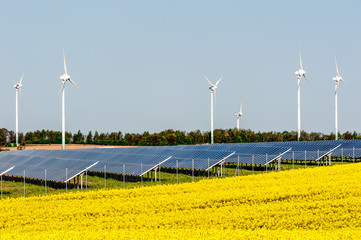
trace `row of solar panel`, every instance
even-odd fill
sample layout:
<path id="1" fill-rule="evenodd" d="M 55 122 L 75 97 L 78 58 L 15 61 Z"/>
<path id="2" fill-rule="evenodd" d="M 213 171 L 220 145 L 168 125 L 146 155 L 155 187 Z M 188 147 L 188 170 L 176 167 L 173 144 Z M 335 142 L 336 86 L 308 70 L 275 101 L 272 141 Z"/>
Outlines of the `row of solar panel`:
<path id="1" fill-rule="evenodd" d="M 201 169 L 206 166 L 211 167 L 233 154 L 233 152 L 225 151 L 197 150 L 181 150 L 175 149 L 171 153 L 175 155 L 169 163 L 166 162 L 171 158 L 170 151 L 164 148 L 153 149 L 139 148 L 122 148 L 120 149 L 97 149 L 75 150 L 58 150 L 54 151 L 48 150 L 36 150 L 26 151 L 4 152 L 0 154 L 0 173 L 4 173 L 9 167 L 15 166 L 9 174 L 22 177 L 26 169 L 25 176 L 33 178 L 45 179 L 45 169 L 47 169 L 47 179 L 55 181 L 66 181 L 90 168 L 94 171 L 104 171 L 104 166 L 106 166 L 106 171 L 116 173 L 131 175 L 142 175 L 161 165 L 168 164 L 167 166 L 177 165 L 181 168 L 190 168 L 189 159 L 194 159 L 192 167 Z"/>
<path id="2" fill-rule="evenodd" d="M 142 175 L 161 165 L 167 167 L 171 167 L 203 169 L 208 169 L 218 164 L 223 161 L 265 165 L 273 161 L 278 158 L 287 159 L 296 159 L 309 161 L 316 160 L 332 152 L 333 155 L 338 154 L 338 150 L 342 156 L 361 156 L 361 140 L 345 140 L 343 141 L 290 142 L 258 143 L 222 144 L 206 145 L 187 145 L 168 147 L 148 147 L 126 148 L 105 148 L 57 151 L 45 150 L 38 150 L 7 152 L 0 153 L 0 174 L 12 167 L 15 166 L 11 171 L 12 175 L 22 176 L 25 169 L 26 171 L 25 175 L 29 177 L 43 179 L 45 168 L 48 172 L 48 180 L 59 181 L 64 181 L 68 180 L 92 166 L 92 170 L 97 171 L 104 171 L 104 166 L 106 166 L 106 171 L 115 173 L 135 175 Z"/>

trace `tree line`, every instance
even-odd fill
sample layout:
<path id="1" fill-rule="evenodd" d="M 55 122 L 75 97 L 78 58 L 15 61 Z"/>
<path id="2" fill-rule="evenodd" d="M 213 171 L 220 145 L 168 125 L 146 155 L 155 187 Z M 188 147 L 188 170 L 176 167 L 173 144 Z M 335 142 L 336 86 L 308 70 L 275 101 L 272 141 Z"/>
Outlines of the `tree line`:
<path id="1" fill-rule="evenodd" d="M 121 131 L 108 133 L 102 133 L 89 131 L 87 134 L 83 134 L 80 130 L 76 133 L 65 132 L 66 144 L 87 144 L 110 145 L 139 146 L 167 146 L 189 144 L 203 144 L 210 143 L 211 135 L 209 131 L 203 132 L 199 130 L 188 132 L 169 129 L 158 133 L 153 133 L 145 132 L 141 134 L 137 133 L 129 133 L 123 134 Z M 297 141 L 297 131 L 269 132 L 256 132 L 251 130 L 241 129 L 216 129 L 214 132 L 214 143 L 221 143 L 261 142 L 290 141 Z M 61 131 L 45 130 L 38 130 L 33 132 L 19 133 L 19 142 L 24 145 L 29 144 L 59 144 L 63 141 Z M 329 134 L 325 134 L 317 132 L 308 133 L 302 130 L 301 135 L 301 141 L 334 140 L 335 136 L 334 133 Z M 0 146 L 9 146 L 15 142 L 15 132 L 2 128 L 0 131 Z M 339 139 L 361 139 L 361 134 L 354 132 L 347 132 L 339 135 Z"/>

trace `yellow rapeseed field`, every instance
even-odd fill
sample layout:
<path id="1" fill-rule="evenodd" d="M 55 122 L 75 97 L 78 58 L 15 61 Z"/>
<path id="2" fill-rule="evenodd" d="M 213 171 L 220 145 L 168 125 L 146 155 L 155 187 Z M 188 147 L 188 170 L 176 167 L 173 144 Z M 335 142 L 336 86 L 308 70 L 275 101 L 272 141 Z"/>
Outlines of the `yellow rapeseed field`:
<path id="1" fill-rule="evenodd" d="M 85 192 L 38 197 L 7 199 L 0 201 L 0 239 L 7 239 L 361 239 L 361 163 L 328 167 L 322 167 L 287 171 L 233 178 L 215 179 L 177 185 L 165 185 L 132 189 Z"/>

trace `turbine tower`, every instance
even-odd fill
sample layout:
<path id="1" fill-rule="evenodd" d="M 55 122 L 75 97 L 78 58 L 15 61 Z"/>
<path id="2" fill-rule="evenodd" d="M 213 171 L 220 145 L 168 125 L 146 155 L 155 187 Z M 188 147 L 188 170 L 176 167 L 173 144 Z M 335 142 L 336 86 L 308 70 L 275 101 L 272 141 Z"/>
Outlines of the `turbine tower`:
<path id="1" fill-rule="evenodd" d="M 58 93 L 62 92 L 62 148 L 64 151 L 65 147 L 65 84 L 68 80 L 69 81 L 76 87 L 79 88 L 75 83 L 70 77 L 67 72 L 64 50 L 63 51 L 64 69 L 65 73 L 61 76 L 60 77 L 61 82 L 62 80 L 62 85 Z"/>
<path id="2" fill-rule="evenodd" d="M 239 130 L 239 125 L 240 119 L 243 115 L 242 110 L 242 102 L 240 106 L 240 111 L 235 113 L 235 115 L 237 118 L 237 130 Z"/>
<path id="3" fill-rule="evenodd" d="M 15 84 L 14 87 L 16 90 L 16 145 L 17 147 L 19 143 L 18 140 L 18 92 L 20 92 L 20 96 L 22 96 L 22 92 L 21 91 L 22 87 L 22 83 L 24 75 L 23 73 L 21 77 L 21 78 L 18 84 L 14 79 L 11 79 L 14 83 Z"/>
<path id="4" fill-rule="evenodd" d="M 306 73 L 303 68 L 301 53 L 301 51 L 299 48 L 300 64 L 300 69 L 294 73 L 297 75 L 298 83 L 297 92 L 298 96 L 297 100 L 298 100 L 297 104 L 298 110 L 298 124 L 297 133 L 298 131 L 297 139 L 299 142 L 301 133 L 301 128 L 300 105 L 300 88 L 301 78 L 304 77 L 308 82 L 308 79 L 305 74 L 307 74 Z"/>
<path id="5" fill-rule="evenodd" d="M 211 144 L 215 143 L 214 142 L 213 125 L 213 95 L 216 103 L 216 90 L 219 83 L 222 80 L 223 76 L 219 78 L 216 84 L 212 84 L 208 78 L 204 75 L 203 75 L 206 80 L 207 80 L 210 85 L 209 89 L 211 90 Z"/>
<path id="6" fill-rule="evenodd" d="M 337 64 L 336 56 L 335 58 L 336 71 L 337 75 L 333 78 L 333 80 L 335 84 L 335 140 L 338 140 L 338 108 L 337 99 L 338 85 L 340 82 L 340 81 L 344 82 L 343 78 L 340 76 Z"/>

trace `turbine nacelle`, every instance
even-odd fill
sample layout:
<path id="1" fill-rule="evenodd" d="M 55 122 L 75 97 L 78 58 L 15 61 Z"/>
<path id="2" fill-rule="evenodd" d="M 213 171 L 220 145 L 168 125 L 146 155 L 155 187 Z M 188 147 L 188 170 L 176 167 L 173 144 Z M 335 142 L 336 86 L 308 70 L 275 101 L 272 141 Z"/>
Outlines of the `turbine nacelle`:
<path id="1" fill-rule="evenodd" d="M 238 118 L 242 117 L 243 114 L 241 112 L 237 112 L 236 111 L 235 116 Z"/>
<path id="2" fill-rule="evenodd" d="M 68 74 L 64 73 L 61 77 L 60 75 L 60 80 L 62 80 L 64 82 L 68 80 L 70 80 L 70 76 Z"/>
<path id="3" fill-rule="evenodd" d="M 14 88 L 17 90 L 20 90 L 20 94 L 21 93 L 21 89 L 23 85 L 22 84 L 23 79 L 24 75 L 23 73 L 22 75 L 19 82 L 17 82 L 13 79 L 11 79 L 14 84 Z"/>
<path id="4" fill-rule="evenodd" d="M 67 72 L 66 62 L 65 57 L 64 51 L 63 49 L 63 53 L 64 69 L 65 73 L 61 76 L 60 77 L 61 82 L 62 80 L 62 85 L 58 93 L 58 94 L 63 91 L 63 90 L 65 86 L 66 81 L 68 81 L 72 83 L 75 87 L 79 88 L 75 83 L 70 77 Z"/>
<path id="5" fill-rule="evenodd" d="M 338 84 L 340 81 L 345 82 L 342 77 L 338 76 L 337 76 L 333 78 L 335 84 Z"/>
<path id="6" fill-rule="evenodd" d="M 305 73 L 306 73 L 303 69 L 300 69 L 294 73 L 296 74 L 298 78 L 302 78 L 304 76 L 307 80 Z"/>
<path id="7" fill-rule="evenodd" d="M 340 76 L 337 63 L 336 56 L 335 58 L 336 71 L 337 75 L 333 78 L 335 84 L 338 84 L 340 81 L 345 82 L 341 76 Z"/>
<path id="8" fill-rule="evenodd" d="M 18 83 L 14 85 L 14 87 L 17 91 L 18 90 L 22 88 L 22 84 Z"/>
<path id="9" fill-rule="evenodd" d="M 306 72 L 304 71 L 302 61 L 301 50 L 299 49 L 300 65 L 300 66 L 299 70 L 294 73 L 296 74 L 298 79 L 301 79 L 303 76 L 308 82 L 308 78 L 306 76 Z"/>
<path id="10" fill-rule="evenodd" d="M 208 88 L 213 92 L 216 91 L 217 87 L 217 86 L 214 85 Z"/>

